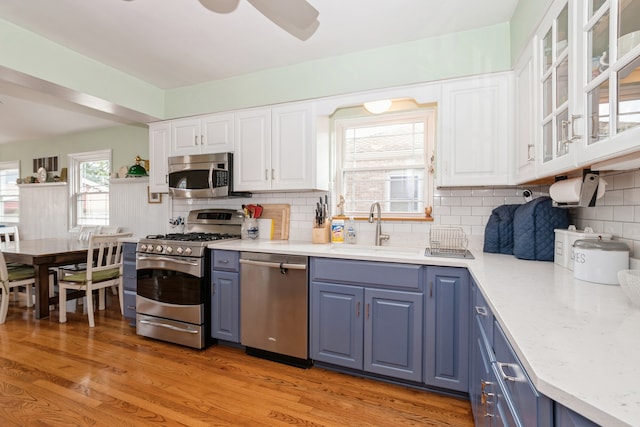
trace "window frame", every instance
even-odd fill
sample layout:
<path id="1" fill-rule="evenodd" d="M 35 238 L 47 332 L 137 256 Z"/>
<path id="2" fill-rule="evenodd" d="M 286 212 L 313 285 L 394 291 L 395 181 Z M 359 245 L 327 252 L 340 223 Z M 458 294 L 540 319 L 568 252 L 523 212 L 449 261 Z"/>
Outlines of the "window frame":
<path id="1" fill-rule="evenodd" d="M 433 163 L 436 139 L 436 124 L 437 110 L 436 106 L 428 106 L 402 111 L 375 115 L 371 114 L 354 116 L 341 117 L 333 119 L 334 156 L 333 169 L 334 183 L 333 188 L 337 198 L 344 194 L 343 171 L 344 161 L 343 157 L 345 140 L 344 135 L 347 128 L 366 126 L 371 126 L 406 123 L 420 121 L 424 121 L 424 157 L 423 161 L 424 169 L 423 194 L 424 208 L 433 207 L 434 184 L 435 186 Z M 425 218 L 425 212 L 408 213 L 404 212 L 389 212 L 391 200 L 389 203 L 381 203 L 382 214 L 399 219 L 408 219 Z M 356 211 L 349 211 L 345 209 L 344 216 L 357 216 L 368 215 L 368 212 Z"/>
<path id="2" fill-rule="evenodd" d="M 0 223 L 17 224 L 19 223 L 20 202 L 19 191 L 16 195 L 18 217 L 5 217 L 3 213 L 4 209 L 0 209 Z M 20 176 L 20 160 L 15 160 L 13 161 L 0 161 L 0 171 L 17 170 L 17 175 L 19 179 Z M 3 204 L 5 195 L 0 192 L 0 204 Z"/>
<path id="3" fill-rule="evenodd" d="M 70 230 L 75 230 L 79 229 L 77 207 L 77 197 L 80 192 L 80 164 L 93 161 L 109 161 L 109 178 L 111 174 L 113 162 L 111 149 L 74 153 L 68 154 L 69 176 L 69 200 L 70 204 L 69 215 Z M 109 225 L 109 211 L 107 210 L 105 223 L 83 224 L 84 225 Z M 110 185 L 107 180 L 107 202 L 109 202 Z"/>

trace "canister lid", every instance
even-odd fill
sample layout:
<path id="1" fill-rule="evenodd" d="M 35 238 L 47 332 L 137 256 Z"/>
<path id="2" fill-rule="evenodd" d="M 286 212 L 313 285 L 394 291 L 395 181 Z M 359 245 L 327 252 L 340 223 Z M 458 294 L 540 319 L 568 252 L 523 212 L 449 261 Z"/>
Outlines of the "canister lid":
<path id="1" fill-rule="evenodd" d="M 625 243 L 617 241 L 597 239 L 580 239 L 573 242 L 573 247 L 576 248 L 591 249 L 607 251 L 624 251 L 629 252 L 629 247 Z"/>

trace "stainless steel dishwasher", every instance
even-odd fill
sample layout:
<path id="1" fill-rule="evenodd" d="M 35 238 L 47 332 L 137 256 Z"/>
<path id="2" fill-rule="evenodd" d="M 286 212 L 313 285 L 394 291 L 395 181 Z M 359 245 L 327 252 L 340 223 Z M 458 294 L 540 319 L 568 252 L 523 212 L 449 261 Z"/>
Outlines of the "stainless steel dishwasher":
<path id="1" fill-rule="evenodd" d="M 309 366 L 308 351 L 308 274 L 307 270 L 308 260 L 307 256 L 242 252 L 240 257 L 241 325 L 241 344 L 244 345 L 248 354 L 298 366 Z"/>

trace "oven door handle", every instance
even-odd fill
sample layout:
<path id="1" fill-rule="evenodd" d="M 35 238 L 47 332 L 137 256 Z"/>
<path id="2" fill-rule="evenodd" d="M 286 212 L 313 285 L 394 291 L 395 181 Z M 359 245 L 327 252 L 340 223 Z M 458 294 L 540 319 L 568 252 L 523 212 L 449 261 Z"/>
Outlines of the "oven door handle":
<path id="1" fill-rule="evenodd" d="M 238 261 L 242 264 L 272 268 L 284 269 L 301 270 L 306 270 L 306 264 L 294 264 L 286 263 L 270 262 L 260 261 L 245 259 L 241 259 Z"/>
<path id="2" fill-rule="evenodd" d="M 210 166 L 208 179 L 209 189 L 212 191 L 216 190 L 215 189 L 213 181 L 214 166 L 213 162 Z"/>
<path id="3" fill-rule="evenodd" d="M 194 334 L 198 334 L 198 330 L 192 330 L 181 328 L 168 324 L 157 322 L 150 321 L 146 320 L 142 319 L 144 320 L 139 320 L 140 323 L 145 324 L 152 326 L 162 327 L 165 328 L 175 331 L 184 332 Z"/>
<path id="4" fill-rule="evenodd" d="M 154 256 L 148 256 L 138 255 L 138 260 L 145 261 L 163 261 L 175 264 L 179 264 L 193 266 L 198 266 L 198 260 L 189 261 L 174 257 Z"/>

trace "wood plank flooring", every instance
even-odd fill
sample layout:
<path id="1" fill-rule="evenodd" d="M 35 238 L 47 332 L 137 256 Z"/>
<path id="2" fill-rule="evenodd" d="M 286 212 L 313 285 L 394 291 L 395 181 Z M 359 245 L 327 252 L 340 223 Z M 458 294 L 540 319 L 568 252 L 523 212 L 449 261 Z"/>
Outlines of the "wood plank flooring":
<path id="1" fill-rule="evenodd" d="M 0 426 L 269 426 L 280 425 L 311 426 L 473 426 L 469 401 L 338 373 L 321 368 L 301 369 L 246 355 L 242 349 L 219 345 L 200 351 L 137 336 L 134 329 L 120 315 L 112 296 L 107 311 L 97 313 L 95 329 L 89 328 L 86 317 L 79 313 L 68 313 L 68 323 L 59 325 L 57 308 L 48 319 L 35 320 L 33 311 L 12 301 L 6 323 L 0 327 Z"/>

